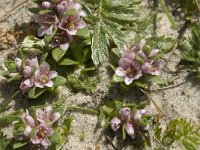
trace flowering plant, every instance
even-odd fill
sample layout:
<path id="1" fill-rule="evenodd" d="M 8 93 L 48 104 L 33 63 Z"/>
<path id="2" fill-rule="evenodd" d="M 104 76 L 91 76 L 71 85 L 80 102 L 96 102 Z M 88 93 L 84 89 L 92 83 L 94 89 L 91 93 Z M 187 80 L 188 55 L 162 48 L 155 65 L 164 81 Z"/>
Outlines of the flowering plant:
<path id="1" fill-rule="evenodd" d="M 104 122 L 103 128 L 110 126 L 113 131 L 119 131 L 120 128 L 122 128 L 122 132 L 123 138 L 124 140 L 126 138 L 126 134 L 133 138 L 133 139 L 137 137 L 140 132 L 144 132 L 148 130 L 150 126 L 149 123 L 151 117 L 148 112 L 144 108 L 146 105 L 146 103 L 142 103 L 138 105 L 134 104 L 123 104 L 122 102 L 118 101 L 113 101 L 105 105 L 100 108 L 99 122 L 102 123 Z"/>
<path id="2" fill-rule="evenodd" d="M 66 138 L 69 133 L 70 127 L 70 126 L 72 119 L 70 118 L 65 118 L 64 120 L 64 124 L 61 120 L 61 116 L 62 117 L 65 110 L 63 106 L 53 108 L 53 107 L 49 105 L 44 108 L 45 109 L 31 107 L 30 109 L 26 111 L 18 121 L 14 121 L 14 136 L 16 136 L 16 139 L 14 145 L 21 143 L 20 147 L 24 147 L 29 145 L 30 147 L 45 149 L 49 149 L 52 147 L 62 147 L 63 143 L 65 143 Z"/>

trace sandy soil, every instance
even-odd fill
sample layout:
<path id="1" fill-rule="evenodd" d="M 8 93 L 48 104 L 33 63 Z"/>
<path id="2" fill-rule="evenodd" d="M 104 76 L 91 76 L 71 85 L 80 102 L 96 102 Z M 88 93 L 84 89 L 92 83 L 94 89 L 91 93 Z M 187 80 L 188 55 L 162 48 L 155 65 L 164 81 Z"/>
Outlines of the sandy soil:
<path id="1" fill-rule="evenodd" d="M 188 72 L 185 70 L 177 71 L 178 65 L 180 61 L 180 50 L 176 49 L 166 57 L 168 63 L 164 62 L 162 67 L 163 71 L 162 75 L 166 78 L 174 78 L 172 85 L 182 83 L 181 85 L 169 89 L 152 91 L 151 96 L 157 104 L 163 111 L 165 115 L 161 123 L 164 127 L 166 123 L 175 118 L 186 118 L 189 120 L 196 122 L 200 122 L 200 82 L 192 76 L 188 76 Z M 91 115 L 80 113 L 69 112 L 69 114 L 73 115 L 75 119 L 72 126 L 72 133 L 69 137 L 68 142 L 63 149 L 66 150 L 111 150 L 113 149 L 102 130 L 97 124 L 97 117 Z M 144 100 L 147 98 L 137 91 L 123 94 L 124 95 L 119 95 L 117 90 L 109 92 L 110 83 L 109 85 L 110 78 L 107 70 L 104 66 L 99 69 L 101 79 L 98 85 L 97 92 L 92 95 L 88 95 L 82 92 L 75 93 L 66 87 L 62 87 L 62 94 L 59 95 L 66 97 L 66 105 L 78 105 L 96 109 L 105 102 L 118 97 L 122 98 L 128 101 Z M 23 35 L 20 32 L 28 34 L 32 31 L 27 29 L 33 25 L 30 22 L 32 21 L 32 14 L 28 12 L 28 7 L 33 4 L 29 1 L 28 1 L 18 8 L 11 12 L 11 8 L 14 8 L 25 0 L 0 0 L 0 27 L 3 28 L 4 32 L 11 31 L 19 32 L 20 35 Z M 0 42 L 5 44 L 0 45 L 0 62 L 1 69 L 3 66 L 3 61 L 8 54 L 15 54 L 20 44 L 20 40 L 15 41 L 14 37 L 8 33 L 2 33 L 4 37 L 10 37 L 2 40 L 0 37 Z M 159 13 L 161 20 L 157 30 L 157 35 L 168 35 L 176 38 L 178 36 L 178 32 L 171 29 L 170 24 L 165 14 Z M 118 150 L 128 150 L 134 149 L 130 140 L 128 145 L 127 145 L 119 139 L 113 137 L 115 136 L 109 134 L 105 134 L 111 139 Z M 0 93 L 0 103 L 14 90 L 14 86 L 6 87 L 2 86 Z M 26 106 L 29 102 L 18 96 L 17 101 L 19 103 L 16 108 Z M 151 102 L 147 109 L 154 114 L 156 114 L 157 110 Z M 83 131 L 85 135 L 84 141 L 80 141 L 80 135 Z M 4 42 L 10 38 L 14 41 L 10 43 L 6 43 Z M 174 146 L 176 150 L 183 149 L 175 144 Z M 11 107 L 6 113 L 14 110 Z M 152 90 L 160 87 L 152 86 Z M 16 105 L 13 101 L 11 105 Z"/>

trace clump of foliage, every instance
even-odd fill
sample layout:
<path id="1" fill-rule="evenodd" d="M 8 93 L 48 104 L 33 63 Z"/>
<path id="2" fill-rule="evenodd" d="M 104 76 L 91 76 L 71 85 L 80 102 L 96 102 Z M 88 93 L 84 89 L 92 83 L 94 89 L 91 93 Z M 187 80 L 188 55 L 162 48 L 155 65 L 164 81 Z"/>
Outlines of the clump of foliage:
<path id="1" fill-rule="evenodd" d="M 191 72 L 195 73 L 199 79 L 200 77 L 200 25 L 195 25 L 192 29 L 193 37 L 191 38 L 183 38 L 180 43 L 180 45 L 182 49 L 182 59 L 187 65 Z"/>
<path id="2" fill-rule="evenodd" d="M 140 87 L 144 88 L 148 88 L 148 84 L 152 81 L 159 83 L 164 83 L 163 79 L 160 76 L 160 61 L 161 57 L 165 55 L 164 54 L 172 49 L 175 42 L 173 38 L 167 37 L 150 37 L 146 39 L 142 39 L 139 35 L 138 37 L 135 37 L 135 42 L 130 44 L 125 45 L 122 49 L 113 48 L 112 51 L 114 55 L 114 59 L 113 57 L 111 61 L 111 66 L 115 73 L 112 79 L 114 83 L 121 83 L 125 82 L 126 85 L 131 85 Z"/>
<path id="3" fill-rule="evenodd" d="M 166 147 L 171 145 L 175 142 L 179 142 L 188 150 L 198 150 L 200 146 L 200 131 L 198 126 L 194 126 L 191 122 L 187 122 L 186 120 L 182 119 L 174 119 L 176 120 L 172 120 L 168 125 L 167 128 L 161 136 L 162 131 L 163 133 L 162 128 L 161 128 L 157 125 L 155 129 L 155 137 L 158 142 L 161 145 L 156 149 L 163 149 L 163 147 Z"/>
<path id="4" fill-rule="evenodd" d="M 121 134 L 122 134 L 123 139 L 125 140 L 127 135 L 133 139 L 138 137 L 138 134 L 140 134 L 149 130 L 150 125 L 149 124 L 151 117 L 148 112 L 144 108 L 146 105 L 146 103 L 142 103 L 138 105 L 136 104 L 130 103 L 132 104 L 123 104 L 122 102 L 118 101 L 113 101 L 105 105 L 100 108 L 99 121 L 102 124 L 103 128 L 107 128 L 110 124 L 111 129 L 116 132 L 117 131 Z"/>
<path id="5" fill-rule="evenodd" d="M 67 108 L 61 105 L 59 106 L 57 105 L 53 107 L 49 105 L 44 108 L 39 108 L 31 107 L 24 112 L 22 111 L 16 115 L 17 114 L 11 114 L 4 117 L 1 117 L 0 120 L 1 126 L 3 126 L 9 123 L 13 123 L 13 139 L 6 140 L 6 139 L 6 137 L 2 137 L 1 140 L 5 140 L 7 141 L 5 143 L 1 143 L 4 148 L 12 147 L 12 149 L 16 149 L 21 148 L 25 149 L 29 147 L 36 149 L 42 148 L 43 149 L 61 149 L 66 141 L 67 137 L 70 132 L 71 123 L 73 119 L 69 115 L 67 118 L 64 114 Z M 2 132 L 0 136 L 3 136 Z"/>

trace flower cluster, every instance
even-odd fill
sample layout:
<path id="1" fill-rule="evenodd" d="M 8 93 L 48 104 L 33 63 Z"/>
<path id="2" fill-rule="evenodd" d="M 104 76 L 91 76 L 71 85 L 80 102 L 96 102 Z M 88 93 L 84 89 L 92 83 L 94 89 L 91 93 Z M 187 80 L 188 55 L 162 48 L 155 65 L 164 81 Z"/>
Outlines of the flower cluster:
<path id="1" fill-rule="evenodd" d="M 147 116 L 149 112 L 143 109 L 137 110 L 136 112 L 132 113 L 130 108 L 126 107 L 125 108 L 121 108 L 119 112 L 119 117 L 115 117 L 110 121 L 110 125 L 113 131 L 117 131 L 120 127 L 120 126 L 124 126 L 126 132 L 130 137 L 135 138 L 136 134 L 135 130 L 148 130 L 149 128 L 149 124 L 147 123 L 142 123 L 143 121 L 143 117 Z"/>
<path id="2" fill-rule="evenodd" d="M 157 49 L 149 50 L 148 52 L 143 50 L 146 43 L 146 42 L 143 38 L 140 42 L 140 44 L 139 48 L 133 45 L 125 45 L 121 51 L 121 56 L 122 56 L 119 61 L 119 67 L 116 68 L 115 73 L 119 76 L 124 78 L 126 85 L 128 85 L 132 83 L 135 80 L 139 79 L 142 75 L 147 74 L 154 75 L 158 75 L 160 74 L 159 69 L 159 63 L 155 61 L 152 59 L 155 55 L 159 53 L 159 50 Z"/>
<path id="3" fill-rule="evenodd" d="M 43 64 L 39 65 L 37 57 L 34 58 L 26 60 L 25 65 L 23 62 L 20 58 L 16 58 L 15 61 L 16 65 L 16 69 L 18 73 L 14 73 L 16 74 L 21 74 L 22 76 L 22 81 L 20 87 L 23 91 L 24 92 L 25 92 L 30 88 L 34 86 L 41 88 L 48 87 L 53 87 L 53 82 L 54 81 L 50 80 L 58 76 L 57 72 L 55 71 L 50 71 L 50 66 L 45 61 Z M 13 74 L 13 73 L 11 74 L 12 76 Z"/>
<path id="4" fill-rule="evenodd" d="M 86 27 L 86 25 L 82 18 L 82 17 L 86 15 L 85 12 L 81 9 L 81 5 L 73 0 L 55 0 L 53 1 L 47 0 L 38 5 L 42 12 L 43 11 L 47 10 L 47 13 L 41 14 L 37 14 L 35 18 L 36 22 L 41 26 L 38 30 L 38 36 L 50 35 L 54 34 L 50 43 L 53 47 L 59 46 L 63 50 L 67 50 L 69 46 L 69 43 L 73 40 L 73 36 L 77 34 L 77 30 Z M 55 29 L 57 31 L 54 33 Z"/>
<path id="5" fill-rule="evenodd" d="M 61 114 L 57 112 L 53 114 L 52 113 L 53 111 L 51 106 L 47 106 L 44 111 L 41 109 L 36 109 L 36 119 L 35 119 L 31 116 L 29 114 L 28 110 L 26 110 L 26 114 L 23 115 L 22 118 L 25 125 L 24 136 L 29 137 L 32 144 L 39 144 L 43 146 L 46 150 L 51 144 L 50 140 L 49 142 L 49 136 L 50 138 L 54 131 L 52 127 L 54 123 L 58 121 L 61 115 Z"/>

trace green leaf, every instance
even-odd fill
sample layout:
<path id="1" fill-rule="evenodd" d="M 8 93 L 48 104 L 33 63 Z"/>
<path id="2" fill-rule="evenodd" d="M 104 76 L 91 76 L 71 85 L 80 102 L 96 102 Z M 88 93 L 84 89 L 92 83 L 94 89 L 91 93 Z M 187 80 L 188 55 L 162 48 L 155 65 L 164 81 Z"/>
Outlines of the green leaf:
<path id="1" fill-rule="evenodd" d="M 44 38 L 44 41 L 47 43 L 49 43 L 52 39 L 56 32 L 57 32 L 58 28 L 56 28 L 58 27 L 54 28 L 52 34 L 48 35 L 46 34 Z"/>
<path id="2" fill-rule="evenodd" d="M 67 58 L 65 58 L 61 59 L 58 63 L 60 65 L 67 65 L 65 66 L 72 65 L 77 65 L 81 64 L 77 61 L 75 61 L 71 59 Z"/>
<path id="3" fill-rule="evenodd" d="M 6 137 L 0 129 L 0 148 L 3 150 L 7 150 L 8 148 L 9 142 L 6 138 Z"/>
<path id="4" fill-rule="evenodd" d="M 13 149 L 16 149 L 24 146 L 28 144 L 28 142 L 26 141 L 16 141 L 13 146 Z"/>
<path id="5" fill-rule="evenodd" d="M 35 7 L 31 7 L 33 8 L 28 8 L 28 10 L 32 13 L 40 13 L 38 12 L 42 9 Z"/>
<path id="6" fill-rule="evenodd" d="M 52 56 L 54 59 L 54 60 L 58 62 L 65 54 L 67 52 L 63 50 L 58 47 L 57 47 L 53 49 L 52 52 Z"/>
<path id="7" fill-rule="evenodd" d="M 91 67 L 89 68 L 85 68 L 81 70 L 81 74 L 83 74 L 89 72 L 95 71 L 97 69 L 95 67 Z"/>
<path id="8" fill-rule="evenodd" d="M 38 97 L 46 91 L 49 89 L 45 88 L 36 88 L 35 86 L 33 87 L 29 90 L 28 95 L 29 98 L 34 99 Z"/>
<path id="9" fill-rule="evenodd" d="M 55 13 L 53 12 L 55 11 L 46 9 L 45 10 L 41 10 L 40 9 L 39 14 L 44 14 Z"/>
<path id="10" fill-rule="evenodd" d="M 123 123 L 122 130 L 122 139 L 125 140 L 126 139 L 126 135 L 125 126 Z"/>
<path id="11" fill-rule="evenodd" d="M 147 105 L 147 101 L 142 101 L 144 102 L 140 102 L 140 103 L 137 107 L 137 109 L 144 109 Z"/>
<path id="12" fill-rule="evenodd" d="M 117 83 L 124 82 L 124 78 L 119 76 L 115 74 L 114 74 L 112 78 L 112 82 L 115 83 Z"/>
<path id="13" fill-rule="evenodd" d="M 15 81 L 20 80 L 22 79 L 22 75 L 18 75 L 20 74 L 16 75 L 12 77 L 7 80 L 8 83 Z"/>
<path id="14" fill-rule="evenodd" d="M 119 6 L 103 5 L 103 12 L 102 10 L 103 15 L 104 15 L 109 18 L 113 18 L 118 20 L 129 21 L 135 21 L 139 19 L 139 17 L 140 17 L 138 12 L 136 12 L 136 10 L 132 8 L 128 8 L 120 6 Z"/>
<path id="15" fill-rule="evenodd" d="M 120 58 L 121 54 L 120 55 L 120 50 L 117 48 L 113 48 L 111 49 L 114 54 Z"/>
<path id="16" fill-rule="evenodd" d="M 44 53 L 41 55 L 39 63 L 41 64 L 45 62 L 45 61 L 48 56 L 48 52 L 47 52 L 45 53 Z"/>
<path id="17" fill-rule="evenodd" d="M 106 37 L 104 32 L 102 31 L 101 26 L 99 23 L 95 28 L 94 31 L 92 39 L 92 43 L 91 47 L 92 51 L 92 59 L 95 66 L 97 66 L 101 63 L 108 60 L 108 53 L 107 44 L 106 46 L 107 42 Z"/>
<path id="18" fill-rule="evenodd" d="M 66 83 L 66 79 L 65 78 L 61 76 L 57 76 L 57 77 L 53 79 L 54 85 L 54 87 L 60 86 L 65 84 Z"/>
<path id="19" fill-rule="evenodd" d="M 77 36 L 79 36 L 85 39 L 91 38 L 90 37 L 90 32 L 88 28 L 86 27 L 87 28 L 79 29 L 77 32 Z"/>
<path id="20" fill-rule="evenodd" d="M 0 117 L 0 127 L 2 127 L 6 125 L 7 124 L 11 124 L 12 122 L 17 120 L 17 116 L 15 115 L 5 115 L 7 116 Z"/>
<path id="21" fill-rule="evenodd" d="M 137 80 L 133 81 L 132 85 L 135 86 L 143 88 L 146 88 L 147 90 L 148 86 L 148 83 L 144 82 L 146 81 L 140 80 Z"/>

